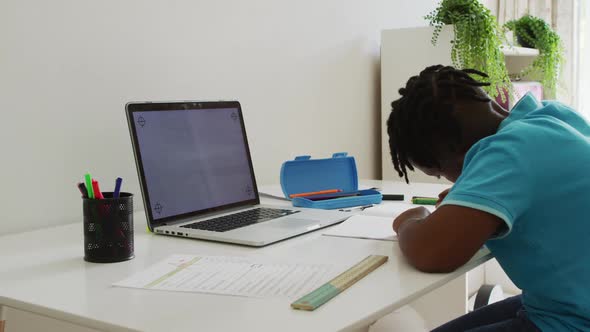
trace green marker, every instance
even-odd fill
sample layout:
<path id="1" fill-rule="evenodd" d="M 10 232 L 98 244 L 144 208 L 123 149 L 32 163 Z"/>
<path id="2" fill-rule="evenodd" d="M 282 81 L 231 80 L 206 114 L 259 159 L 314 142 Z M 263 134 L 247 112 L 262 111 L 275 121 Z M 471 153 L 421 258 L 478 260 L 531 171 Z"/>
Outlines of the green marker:
<path id="1" fill-rule="evenodd" d="M 411 200 L 413 204 L 428 205 L 437 205 L 435 204 L 439 201 L 438 200 L 437 198 L 427 197 L 412 197 L 412 200 Z"/>
<path id="2" fill-rule="evenodd" d="M 85 182 L 88 193 L 88 198 L 93 199 L 95 198 L 92 185 L 92 178 L 90 173 L 86 173 L 85 176 Z"/>

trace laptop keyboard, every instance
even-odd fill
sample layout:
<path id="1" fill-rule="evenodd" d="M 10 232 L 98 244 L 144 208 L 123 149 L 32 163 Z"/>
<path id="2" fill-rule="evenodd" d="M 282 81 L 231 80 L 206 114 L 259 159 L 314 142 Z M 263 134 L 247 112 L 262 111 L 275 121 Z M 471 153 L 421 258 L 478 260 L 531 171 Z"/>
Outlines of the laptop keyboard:
<path id="1" fill-rule="evenodd" d="M 219 232 L 224 232 L 235 229 L 278 218 L 299 212 L 298 211 L 283 209 L 257 208 L 237 213 L 215 218 L 197 222 L 181 226 L 179 227 Z"/>

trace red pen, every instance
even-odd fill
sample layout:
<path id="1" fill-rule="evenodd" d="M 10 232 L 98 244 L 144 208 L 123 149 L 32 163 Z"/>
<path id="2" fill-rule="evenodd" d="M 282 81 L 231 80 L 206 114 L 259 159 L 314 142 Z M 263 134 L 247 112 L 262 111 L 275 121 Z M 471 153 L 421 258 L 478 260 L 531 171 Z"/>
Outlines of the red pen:
<path id="1" fill-rule="evenodd" d="M 104 197 L 101 192 L 100 190 L 98 181 L 97 181 L 93 179 L 92 181 L 92 185 L 95 197 L 95 199 L 104 199 Z"/>
<path id="2" fill-rule="evenodd" d="M 104 195 L 103 197 L 101 190 L 100 192 L 99 184 L 97 180 L 92 179 L 92 185 L 95 197 L 95 199 L 99 199 L 100 200 L 104 199 Z M 103 215 L 107 216 L 109 212 L 108 205 L 107 207 L 106 205 L 101 207 L 101 208 Z M 126 238 L 121 228 L 117 227 L 118 234 L 121 239 L 125 239 Z"/>

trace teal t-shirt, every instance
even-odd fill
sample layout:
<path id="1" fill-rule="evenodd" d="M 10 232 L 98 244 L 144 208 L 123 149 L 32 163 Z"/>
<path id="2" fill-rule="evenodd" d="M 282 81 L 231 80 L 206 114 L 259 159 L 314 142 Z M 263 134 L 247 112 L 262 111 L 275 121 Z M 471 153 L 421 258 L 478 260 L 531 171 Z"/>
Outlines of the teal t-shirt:
<path id="1" fill-rule="evenodd" d="M 465 156 L 462 173 L 441 205 L 459 205 L 491 213 L 504 221 L 505 226 L 496 237 L 487 241 L 486 245 L 515 284 L 523 290 L 522 300 L 528 316 L 542 331 L 590 331 L 590 218 L 588 210 L 590 206 L 590 125 L 580 115 L 561 103 L 550 101 L 540 102 L 528 93 L 513 109 L 510 114 L 501 124 L 496 134 L 487 137 L 474 144 Z"/>

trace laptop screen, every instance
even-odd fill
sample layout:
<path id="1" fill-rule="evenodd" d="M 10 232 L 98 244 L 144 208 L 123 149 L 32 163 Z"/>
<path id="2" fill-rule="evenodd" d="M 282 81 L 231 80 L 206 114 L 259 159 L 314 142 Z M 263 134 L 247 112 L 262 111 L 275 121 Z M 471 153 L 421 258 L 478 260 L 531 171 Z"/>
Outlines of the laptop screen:
<path id="1" fill-rule="evenodd" d="M 150 213 L 153 221 L 169 220 L 227 207 L 258 203 L 258 197 L 240 108 L 238 102 L 221 105 L 214 103 L 190 103 L 194 108 L 189 107 L 185 104 L 167 104 L 164 109 L 156 109 L 158 104 L 148 104 L 150 109 L 131 111 L 129 120 L 133 122 L 132 128 L 137 158 L 147 209 Z"/>

